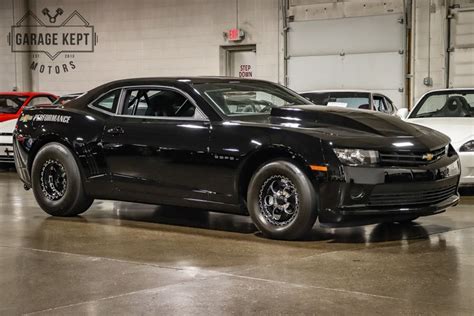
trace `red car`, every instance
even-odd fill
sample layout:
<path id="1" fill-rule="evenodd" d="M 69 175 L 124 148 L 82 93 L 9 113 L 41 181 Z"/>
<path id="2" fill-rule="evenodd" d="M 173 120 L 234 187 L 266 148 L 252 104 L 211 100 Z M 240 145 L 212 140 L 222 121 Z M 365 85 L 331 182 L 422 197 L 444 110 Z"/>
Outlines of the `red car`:
<path id="1" fill-rule="evenodd" d="M 43 105 L 52 104 L 58 97 L 52 94 L 46 93 L 24 92 L 0 92 L 0 163 L 13 163 L 14 161 L 13 155 L 12 138 L 14 128 L 17 120 L 21 114 L 24 107 L 27 106 Z"/>

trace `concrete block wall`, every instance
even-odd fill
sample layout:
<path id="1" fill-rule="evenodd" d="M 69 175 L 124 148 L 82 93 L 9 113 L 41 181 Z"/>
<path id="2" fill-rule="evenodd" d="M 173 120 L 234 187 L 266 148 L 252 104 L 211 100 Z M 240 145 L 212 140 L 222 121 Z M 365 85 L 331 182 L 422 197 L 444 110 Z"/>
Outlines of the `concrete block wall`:
<path id="1" fill-rule="evenodd" d="M 41 54 L 35 61 L 46 66 L 74 62 L 75 68 L 59 74 L 35 71 L 25 71 L 32 76 L 32 89 L 36 91 L 50 91 L 58 94 L 85 91 L 105 82 L 126 77 L 220 75 L 220 46 L 229 44 L 224 40 L 223 32 L 237 26 L 245 30 L 247 35 L 240 44 L 257 44 L 257 66 L 256 73 L 258 78 L 274 81 L 279 81 L 280 56 L 279 47 L 279 0 L 160 0 L 156 1 L 144 0 L 29 0 L 29 8 L 40 17 L 43 8 L 48 8 L 53 11 L 61 7 L 65 13 L 57 19 L 64 19 L 76 9 L 94 28 L 98 36 L 98 43 L 93 53 L 76 53 L 72 59 L 63 54 L 53 61 Z M 0 60 L 1 68 L 14 64 L 14 55 L 6 51 L 8 47 L 0 46 L 6 57 Z M 11 14 L 9 7 L 2 0 L 1 15 Z M 7 22 L 2 22 L 2 34 L 6 34 L 5 30 L 11 25 L 12 20 L 11 15 Z M 0 90 L 9 89 L 11 84 L 1 81 Z M 20 88 L 29 89 L 26 85 L 19 84 Z M 17 53 L 17 57 L 21 55 L 29 55 Z M 5 41 L 0 41 L 4 45 Z"/>

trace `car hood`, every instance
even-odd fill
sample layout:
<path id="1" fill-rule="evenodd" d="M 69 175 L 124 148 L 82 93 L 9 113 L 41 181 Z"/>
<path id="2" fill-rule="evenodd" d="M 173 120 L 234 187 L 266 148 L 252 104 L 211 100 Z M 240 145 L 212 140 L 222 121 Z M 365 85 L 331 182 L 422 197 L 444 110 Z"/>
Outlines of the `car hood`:
<path id="1" fill-rule="evenodd" d="M 7 121 L 0 122 L 0 133 L 13 133 L 14 130 L 16 125 L 17 119 L 15 118 L 16 119 L 11 119 Z"/>
<path id="2" fill-rule="evenodd" d="M 17 119 L 13 119 L 8 121 L 0 122 L 0 144 L 10 144 L 13 142 L 11 133 L 12 134 L 15 128 Z"/>
<path id="3" fill-rule="evenodd" d="M 412 123 L 430 128 L 438 131 L 448 136 L 452 141 L 453 145 L 457 149 L 466 142 L 470 140 L 474 140 L 474 118 L 470 117 L 461 117 L 457 118 L 445 117 L 438 117 L 436 118 L 423 118 L 407 119 L 406 122 Z"/>
<path id="4" fill-rule="evenodd" d="M 420 135 L 422 131 L 413 125 L 407 124 L 398 118 L 389 115 L 371 111 L 344 109 L 333 107 L 300 106 L 296 107 L 273 108 L 271 113 L 271 117 L 284 120 L 298 122 L 307 127 L 315 127 L 323 125 L 340 127 L 350 129 L 354 132 L 367 133 L 385 137 L 416 136 Z"/>
<path id="5" fill-rule="evenodd" d="M 352 148 L 359 148 L 385 150 L 431 150 L 439 148 L 449 143 L 449 138 L 442 134 L 429 128 L 413 124 L 406 123 L 397 117 L 371 111 L 354 110 L 331 107 L 325 107 L 309 105 L 273 108 L 269 117 L 253 118 L 261 123 L 267 122 L 273 129 L 276 125 L 281 129 L 290 129 L 295 132 L 309 134 L 329 142 L 334 146 Z"/>

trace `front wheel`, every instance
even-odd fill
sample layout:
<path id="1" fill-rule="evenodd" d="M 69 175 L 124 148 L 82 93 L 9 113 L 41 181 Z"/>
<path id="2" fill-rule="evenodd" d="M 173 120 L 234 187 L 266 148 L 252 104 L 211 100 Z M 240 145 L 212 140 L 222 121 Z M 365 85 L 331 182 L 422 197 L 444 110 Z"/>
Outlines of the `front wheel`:
<path id="1" fill-rule="evenodd" d="M 311 182 L 305 173 L 296 165 L 292 162 L 284 160 L 280 160 L 267 163 L 258 169 L 255 173 L 250 182 L 247 193 L 249 213 L 254 223 L 264 235 L 270 238 L 290 240 L 300 239 L 311 229 L 315 222 L 317 217 L 317 195 Z"/>
<path id="2" fill-rule="evenodd" d="M 71 151 L 65 146 L 59 143 L 49 143 L 40 149 L 34 160 L 32 168 L 32 186 L 35 197 L 41 208 L 47 213 L 54 216 L 74 216 L 83 213 L 89 208 L 93 201 L 93 199 L 87 196 L 84 191 L 82 177 L 77 162 Z"/>

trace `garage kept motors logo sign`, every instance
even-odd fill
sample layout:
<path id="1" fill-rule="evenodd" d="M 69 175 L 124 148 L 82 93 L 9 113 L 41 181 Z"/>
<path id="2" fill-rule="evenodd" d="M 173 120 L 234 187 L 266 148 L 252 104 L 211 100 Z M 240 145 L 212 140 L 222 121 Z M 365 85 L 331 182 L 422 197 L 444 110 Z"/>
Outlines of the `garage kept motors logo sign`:
<path id="1" fill-rule="evenodd" d="M 59 24 L 57 21 L 64 13 L 63 9 L 59 8 L 52 12 L 46 7 L 42 12 L 45 22 L 31 11 L 28 11 L 16 24 L 12 26 L 11 31 L 8 35 L 8 42 L 13 53 L 32 53 L 34 60 L 30 67 L 32 70 L 48 74 L 58 74 L 68 72 L 77 68 L 74 59 L 76 53 L 92 53 L 97 42 L 98 38 L 93 26 L 78 12 L 74 11 Z M 42 55 L 47 57 L 47 62 L 43 63 L 39 62 Z M 58 62 L 57 58 L 62 55 L 67 61 Z"/>

